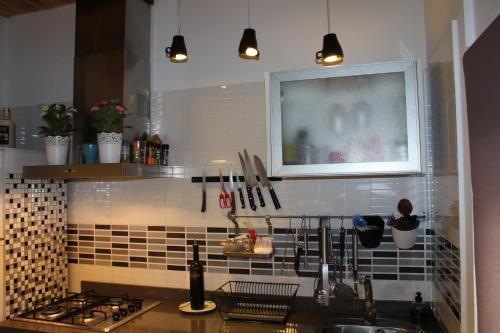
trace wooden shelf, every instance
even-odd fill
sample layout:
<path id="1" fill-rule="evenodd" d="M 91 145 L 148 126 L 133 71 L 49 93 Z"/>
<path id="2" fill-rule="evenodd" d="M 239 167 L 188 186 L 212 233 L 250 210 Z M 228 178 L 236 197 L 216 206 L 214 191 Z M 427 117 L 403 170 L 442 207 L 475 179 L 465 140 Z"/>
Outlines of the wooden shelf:
<path id="1" fill-rule="evenodd" d="M 163 166 L 125 163 L 111 163 L 109 164 L 88 164 L 66 165 L 50 165 L 28 166 L 23 167 L 24 178 L 31 179 L 52 179 L 75 180 L 127 180 L 151 178 L 183 178 L 185 168 L 176 166 Z"/>

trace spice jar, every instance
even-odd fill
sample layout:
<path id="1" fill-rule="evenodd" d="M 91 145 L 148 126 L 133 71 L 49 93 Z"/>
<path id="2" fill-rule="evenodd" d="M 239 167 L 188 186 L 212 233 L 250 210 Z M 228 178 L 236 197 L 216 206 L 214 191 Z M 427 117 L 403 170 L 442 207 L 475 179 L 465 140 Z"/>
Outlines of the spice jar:
<path id="1" fill-rule="evenodd" d="M 131 162 L 136 164 L 141 163 L 141 148 L 140 141 L 138 140 L 134 140 L 132 144 L 132 153 Z"/>

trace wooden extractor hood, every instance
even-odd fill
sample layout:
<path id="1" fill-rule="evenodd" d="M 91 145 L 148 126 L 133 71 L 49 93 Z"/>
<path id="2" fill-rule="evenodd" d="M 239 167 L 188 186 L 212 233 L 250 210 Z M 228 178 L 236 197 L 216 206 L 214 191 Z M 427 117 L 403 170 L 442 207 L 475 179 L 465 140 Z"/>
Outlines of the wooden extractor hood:
<path id="1" fill-rule="evenodd" d="M 82 136 L 88 131 L 87 118 L 90 107 L 100 100 L 119 98 L 129 109 L 129 115 L 126 120 L 126 125 L 133 127 L 124 132 L 124 137 L 130 139 L 135 136 L 149 130 L 150 53 L 150 31 L 151 27 L 150 10 L 152 1 L 129 0 L 76 0 L 76 9 L 75 50 L 74 73 L 74 92 L 73 103 L 78 112 L 75 119 L 75 128 L 77 133 L 74 137 L 72 163 L 79 163 L 78 151 L 77 147 L 82 141 Z"/>

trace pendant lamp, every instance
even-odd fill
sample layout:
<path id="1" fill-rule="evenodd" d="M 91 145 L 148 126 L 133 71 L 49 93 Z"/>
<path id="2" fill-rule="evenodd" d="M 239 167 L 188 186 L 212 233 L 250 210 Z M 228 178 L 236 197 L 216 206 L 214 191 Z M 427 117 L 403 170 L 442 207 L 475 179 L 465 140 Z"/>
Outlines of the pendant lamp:
<path id="1" fill-rule="evenodd" d="M 171 62 L 178 63 L 183 63 L 188 61 L 188 57 L 187 50 L 184 38 L 180 33 L 180 0 L 177 0 L 177 21 L 178 25 L 177 30 L 177 35 L 173 36 L 173 38 L 171 46 L 165 49 L 166 55 L 170 60 Z"/>
<path id="2" fill-rule="evenodd" d="M 330 11 L 329 0 L 326 0 L 327 4 L 327 13 L 328 29 L 328 33 L 323 36 L 323 48 L 316 53 L 316 63 L 321 64 L 325 66 L 337 65 L 343 62 L 344 56 L 342 48 L 339 42 L 336 34 L 331 32 L 330 21 Z"/>
<path id="3" fill-rule="evenodd" d="M 244 30 L 242 38 L 239 45 L 238 51 L 241 58 L 248 59 L 258 60 L 260 56 L 260 53 L 258 49 L 257 42 L 256 33 L 254 29 L 250 28 L 250 0 L 247 0 L 247 17 L 248 27 Z"/>

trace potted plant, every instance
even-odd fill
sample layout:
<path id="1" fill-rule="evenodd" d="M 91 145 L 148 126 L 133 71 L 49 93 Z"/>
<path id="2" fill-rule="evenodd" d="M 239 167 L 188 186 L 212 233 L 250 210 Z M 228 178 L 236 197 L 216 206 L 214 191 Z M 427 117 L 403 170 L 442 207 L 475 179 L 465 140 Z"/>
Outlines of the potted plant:
<path id="1" fill-rule="evenodd" d="M 68 153 L 69 149 L 70 137 L 73 131 L 73 113 L 77 111 L 72 107 L 66 107 L 66 105 L 58 103 L 55 103 L 48 106 L 44 104 L 41 108 L 42 119 L 47 125 L 39 127 L 39 134 L 45 136 L 45 143 L 48 165 L 63 165 L 67 163 Z"/>
<path id="2" fill-rule="evenodd" d="M 122 141 L 123 122 L 126 116 L 125 111 L 128 109 L 120 103 L 119 99 L 112 99 L 98 102 L 91 108 L 90 123 L 91 127 L 97 132 L 97 138 L 100 162 L 103 163 L 119 163 Z"/>

